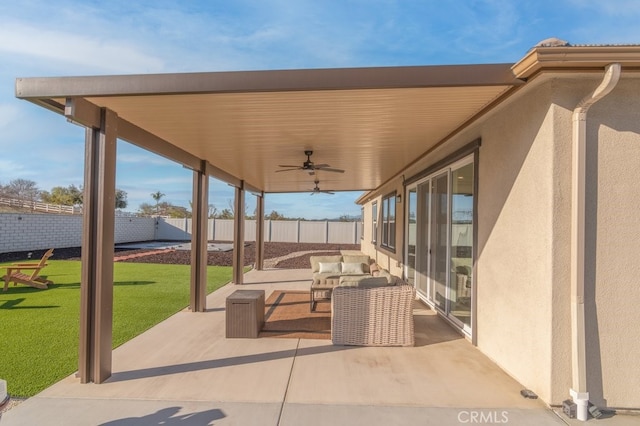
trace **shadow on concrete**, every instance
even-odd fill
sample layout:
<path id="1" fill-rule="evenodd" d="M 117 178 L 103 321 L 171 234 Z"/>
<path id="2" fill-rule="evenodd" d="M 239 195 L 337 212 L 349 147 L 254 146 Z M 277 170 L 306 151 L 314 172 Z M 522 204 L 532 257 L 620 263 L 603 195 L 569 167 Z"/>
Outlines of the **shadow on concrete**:
<path id="1" fill-rule="evenodd" d="M 211 425 L 213 421 L 225 418 L 226 416 L 221 410 L 217 409 L 208 410 L 200 412 L 181 415 L 178 414 L 182 407 L 168 407 L 151 414 L 139 417 L 129 417 L 115 420 L 100 424 L 100 426 L 129 426 L 176 425 L 184 426 L 187 425 L 199 426 L 206 425 Z"/>
<path id="2" fill-rule="evenodd" d="M 133 370 L 113 373 L 111 377 L 104 382 L 107 383 L 119 382 L 144 378 L 154 377 L 198 371 L 247 364 L 265 362 L 285 358 L 294 358 L 298 356 L 304 356 L 353 349 L 356 347 L 340 346 L 317 346 L 319 347 L 302 348 L 255 354 L 194 362 Z"/>

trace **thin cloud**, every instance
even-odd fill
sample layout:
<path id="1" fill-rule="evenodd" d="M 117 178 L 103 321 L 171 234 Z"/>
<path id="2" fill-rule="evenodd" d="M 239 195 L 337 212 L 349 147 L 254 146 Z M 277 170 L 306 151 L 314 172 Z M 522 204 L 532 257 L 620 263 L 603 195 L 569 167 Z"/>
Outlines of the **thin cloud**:
<path id="1" fill-rule="evenodd" d="M 66 64 L 70 67 L 78 66 L 100 70 L 104 72 L 123 73 L 142 72 L 156 72 L 163 69 L 164 62 L 157 58 L 139 51 L 135 46 L 128 43 L 116 40 L 107 40 L 89 37 L 85 34 L 77 34 L 56 30 L 49 30 L 16 22 L 6 22 L 0 28 L 0 52 L 9 54 L 27 56 L 36 61 L 49 61 Z"/>
<path id="2" fill-rule="evenodd" d="M 640 15 L 640 3 L 636 0 L 617 0 L 613 1 L 591 0 L 568 0 L 569 4 L 576 9 L 589 10 L 593 11 L 600 15 L 601 14 L 611 17 L 622 17 L 626 19 L 637 19 Z"/>
<path id="3" fill-rule="evenodd" d="M 21 178 L 27 178 L 32 176 L 35 174 L 32 168 L 27 168 L 24 163 L 15 161 L 10 159 L 4 159 L 0 158 L 0 184 L 6 184 L 14 179 Z"/>
<path id="4" fill-rule="evenodd" d="M 152 165 L 167 166 L 174 166 L 179 167 L 177 163 L 160 156 L 151 153 L 145 152 L 140 153 L 128 153 L 122 154 L 118 153 L 118 160 L 120 163 Z"/>
<path id="5" fill-rule="evenodd" d="M 17 107 L 17 105 L 9 104 L 0 104 L 0 130 L 4 130 L 4 128 L 9 126 L 9 125 L 14 123 L 18 119 L 20 112 L 20 108 Z"/>

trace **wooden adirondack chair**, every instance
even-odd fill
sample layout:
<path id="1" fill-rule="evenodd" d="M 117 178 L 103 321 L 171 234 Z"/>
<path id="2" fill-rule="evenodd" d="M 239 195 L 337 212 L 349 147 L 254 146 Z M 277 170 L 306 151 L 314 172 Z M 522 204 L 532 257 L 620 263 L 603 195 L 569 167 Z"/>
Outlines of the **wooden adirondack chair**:
<path id="1" fill-rule="evenodd" d="M 48 284 L 54 283 L 39 276 L 40 271 L 47 265 L 46 260 L 53 255 L 53 249 L 49 249 L 43 256 L 38 263 L 13 263 L 15 264 L 1 267 L 7 269 L 7 273 L 4 277 L 4 291 L 7 292 L 10 282 L 14 282 L 14 286 L 19 283 L 41 289 L 47 289 Z M 30 271 L 30 273 L 24 273 L 23 271 Z"/>

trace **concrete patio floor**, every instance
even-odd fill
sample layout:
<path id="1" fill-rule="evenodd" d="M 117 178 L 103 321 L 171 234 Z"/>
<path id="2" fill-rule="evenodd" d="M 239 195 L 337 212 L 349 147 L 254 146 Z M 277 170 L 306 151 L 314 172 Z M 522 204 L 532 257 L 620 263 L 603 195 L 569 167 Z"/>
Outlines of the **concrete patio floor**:
<path id="1" fill-rule="evenodd" d="M 286 338 L 225 339 L 225 298 L 237 289 L 264 289 L 268 295 L 275 289 L 308 289 L 310 270 L 268 270 L 247 272 L 244 286 L 228 285 L 208 296 L 206 313 L 180 312 L 113 351 L 113 375 L 106 383 L 81 385 L 75 375 L 68 377 L 3 414 L 1 426 L 24 425 L 380 425 L 453 425 L 471 423 L 507 423 L 517 425 L 563 425 L 565 420 L 538 400 L 525 399 L 520 395 L 521 385 L 511 378 L 425 306 L 415 302 L 416 347 L 407 348 L 385 348 L 333 346 L 330 341 Z"/>

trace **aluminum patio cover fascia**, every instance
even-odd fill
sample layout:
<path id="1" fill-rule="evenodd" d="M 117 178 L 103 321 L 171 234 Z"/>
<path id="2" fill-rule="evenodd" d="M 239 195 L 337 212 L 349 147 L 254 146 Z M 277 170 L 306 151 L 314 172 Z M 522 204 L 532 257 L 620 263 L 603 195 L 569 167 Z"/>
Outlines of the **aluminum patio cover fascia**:
<path id="1" fill-rule="evenodd" d="M 242 182 L 251 190 L 265 193 L 304 192 L 312 189 L 317 177 L 323 190 L 344 191 L 364 191 L 376 189 L 505 94 L 524 82 L 515 77 L 510 64 L 290 70 L 73 77 L 17 78 L 15 95 L 65 115 L 65 105 L 73 102 L 112 110 L 119 117 L 118 137 L 194 169 L 206 164 L 208 173 L 232 184 Z M 280 165 L 303 165 L 305 150 L 314 150 L 312 161 L 345 170 L 343 174 L 318 171 L 314 177 L 303 171 L 276 172 Z"/>

